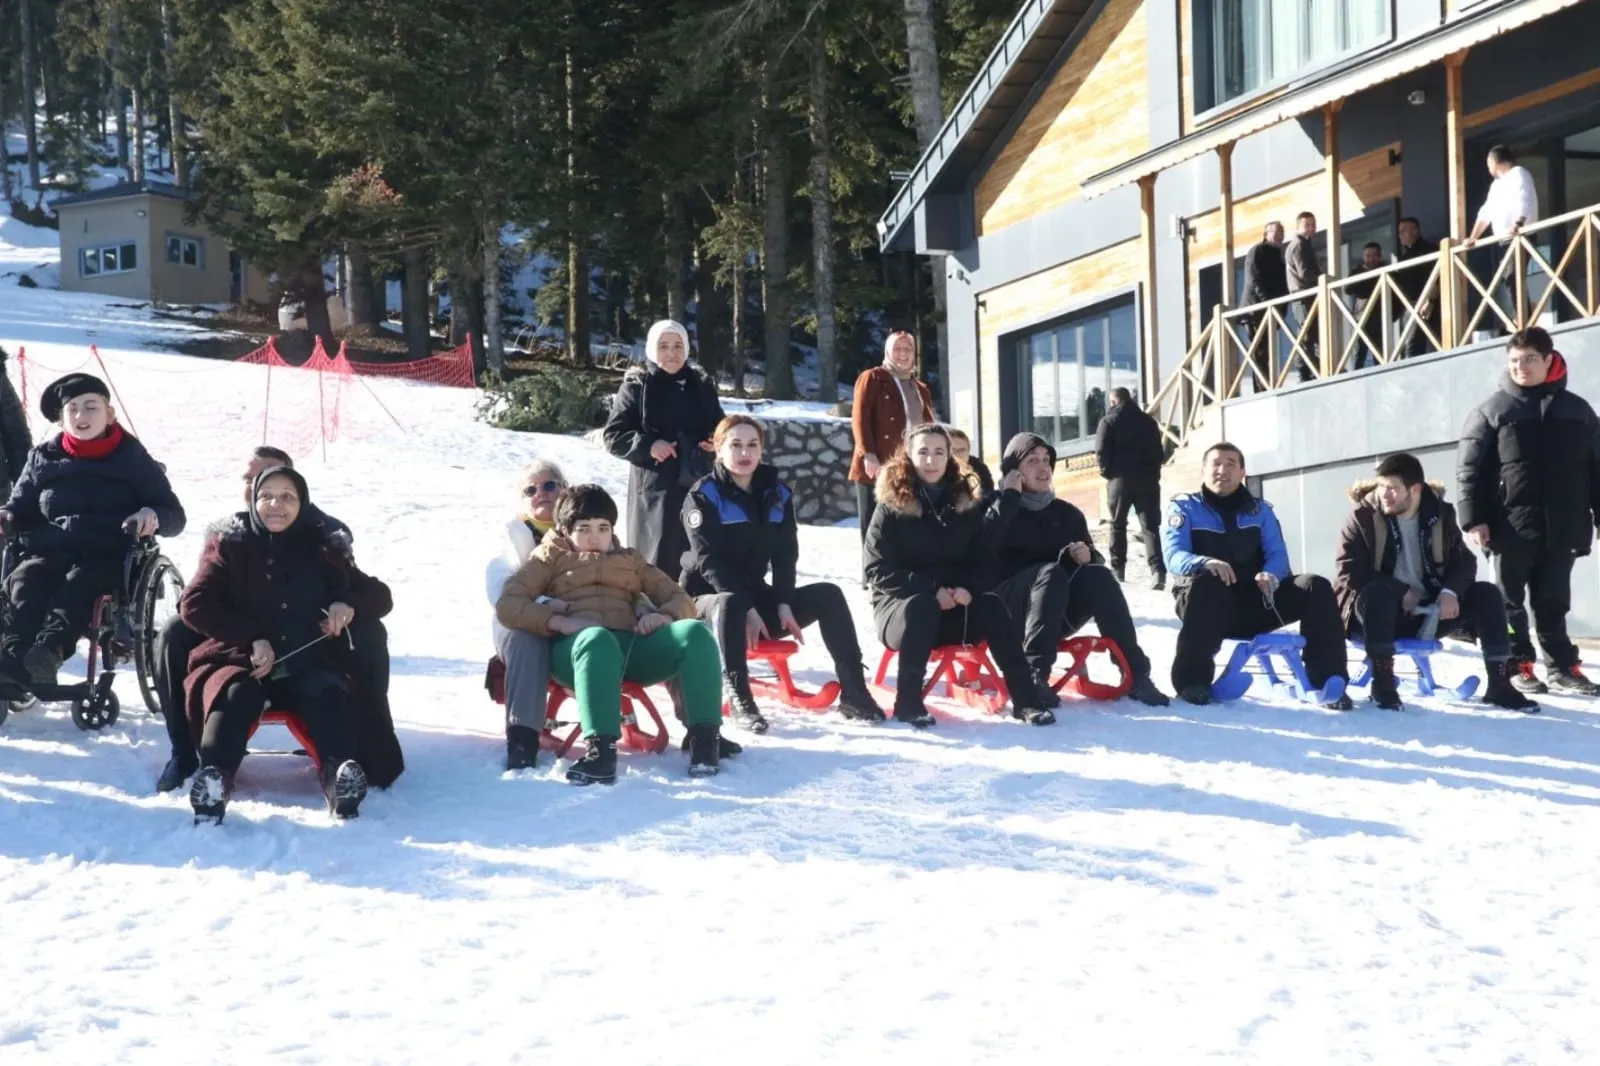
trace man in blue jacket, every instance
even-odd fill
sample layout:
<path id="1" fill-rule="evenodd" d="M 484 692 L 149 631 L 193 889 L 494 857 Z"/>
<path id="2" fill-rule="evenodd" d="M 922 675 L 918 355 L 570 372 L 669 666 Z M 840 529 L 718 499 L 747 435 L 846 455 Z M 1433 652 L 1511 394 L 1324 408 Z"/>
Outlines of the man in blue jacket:
<path id="1" fill-rule="evenodd" d="M 1199 493 L 1178 495 L 1169 503 L 1162 533 L 1163 555 L 1169 572 L 1181 625 L 1171 680 L 1181 699 L 1194 704 L 1209 703 L 1217 653 L 1225 638 L 1248 639 L 1298 621 L 1306 642 L 1303 657 L 1308 679 L 1319 690 L 1332 676 L 1348 679 L 1344 630 L 1331 583 L 1320 575 L 1292 575 L 1281 527 L 1270 505 L 1244 488 L 1245 462 L 1241 450 L 1224 441 L 1211 447 L 1202 458 L 1204 484 Z M 1354 705 L 1343 693 L 1327 707 L 1347 711 Z"/>

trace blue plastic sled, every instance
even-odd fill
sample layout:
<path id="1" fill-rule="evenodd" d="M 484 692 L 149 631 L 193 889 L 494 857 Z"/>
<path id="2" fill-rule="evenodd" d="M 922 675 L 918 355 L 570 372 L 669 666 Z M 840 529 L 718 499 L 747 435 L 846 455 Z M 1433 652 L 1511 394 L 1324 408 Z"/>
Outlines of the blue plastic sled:
<path id="1" fill-rule="evenodd" d="M 1237 642 L 1221 676 L 1212 685 L 1212 698 L 1226 702 L 1241 698 L 1251 687 L 1255 676 L 1246 669 L 1253 658 L 1271 685 L 1286 691 L 1298 701 L 1322 705 L 1337 700 L 1345 691 L 1346 683 L 1343 678 L 1331 677 L 1321 690 L 1313 690 L 1300 656 L 1306 641 L 1299 634 L 1274 632 L 1260 635 L 1250 640 Z M 1281 680 L 1273 661 L 1274 656 L 1280 657 L 1288 668 L 1290 676 L 1288 681 Z"/>
<path id="2" fill-rule="evenodd" d="M 1412 683 L 1418 695 L 1426 697 L 1441 691 L 1457 700 L 1466 701 L 1475 695 L 1482 680 L 1476 676 L 1471 676 L 1453 688 L 1444 688 L 1436 682 L 1431 666 L 1431 655 L 1444 650 L 1440 641 L 1410 638 L 1396 639 L 1396 655 L 1409 658 L 1415 667 L 1417 677 Z M 1371 684 L 1371 663 L 1368 659 L 1363 665 L 1361 674 L 1351 683 L 1351 687 L 1365 687 Z M 1364 652 L 1364 643 L 1358 640 L 1352 640 L 1351 645 Z"/>

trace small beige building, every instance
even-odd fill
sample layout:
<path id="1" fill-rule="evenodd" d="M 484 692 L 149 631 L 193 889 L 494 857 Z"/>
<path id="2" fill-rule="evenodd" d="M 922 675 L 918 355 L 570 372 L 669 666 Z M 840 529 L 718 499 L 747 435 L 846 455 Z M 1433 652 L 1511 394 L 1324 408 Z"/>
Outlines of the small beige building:
<path id="1" fill-rule="evenodd" d="M 265 304 L 269 301 L 268 279 L 199 222 L 185 219 L 191 191 L 164 182 L 123 183 L 91 192 L 59 198 L 53 204 L 59 223 L 61 288 L 171 304 L 236 304 L 246 301 Z"/>

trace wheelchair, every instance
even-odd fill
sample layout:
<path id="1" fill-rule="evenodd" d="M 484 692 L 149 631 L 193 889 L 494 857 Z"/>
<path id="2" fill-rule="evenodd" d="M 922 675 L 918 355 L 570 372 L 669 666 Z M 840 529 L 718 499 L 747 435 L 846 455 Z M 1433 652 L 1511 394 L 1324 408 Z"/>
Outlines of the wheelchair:
<path id="1" fill-rule="evenodd" d="M 158 636 L 178 610 L 178 602 L 186 584 L 180 571 L 161 551 L 155 537 L 137 539 L 124 557 L 120 590 L 100 598 L 94 606 L 89 626 L 86 676 L 83 681 L 17 690 L 17 686 L 1 683 L 6 690 L 0 700 L 0 724 L 13 712 L 29 710 L 41 702 L 68 702 L 73 722 L 84 731 L 99 731 L 116 723 L 121 704 L 112 688 L 118 666 L 132 661 L 147 711 L 158 716 L 161 712 L 156 669 Z M 4 582 L 23 556 L 19 545 L 9 538 L 0 557 L 0 596 Z"/>

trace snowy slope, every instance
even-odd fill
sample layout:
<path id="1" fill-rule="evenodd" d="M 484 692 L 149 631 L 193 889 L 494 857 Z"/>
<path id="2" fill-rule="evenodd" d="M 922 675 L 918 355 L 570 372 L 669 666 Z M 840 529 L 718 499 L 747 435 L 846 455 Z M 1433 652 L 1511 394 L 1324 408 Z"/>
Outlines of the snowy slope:
<path id="1" fill-rule="evenodd" d="M 0 730 L 0 1054 L 5 1065 L 128 1063 L 895 1063 L 1590 1063 L 1598 1061 L 1600 714 L 1554 699 L 1534 719 L 1426 701 L 1405 714 L 1328 714 L 1266 701 L 1155 712 L 1129 705 L 1071 707 L 1051 730 L 953 712 L 930 734 L 787 711 L 715 780 L 690 783 L 680 755 L 627 756 L 616 788 L 571 789 L 549 763 L 519 778 L 501 773 L 501 717 L 480 690 L 489 626 L 480 570 L 512 505 L 513 472 L 537 453 L 623 494 L 626 469 L 580 439 L 506 434 L 473 423 L 465 393 L 378 382 L 348 401 L 353 434 L 303 459 L 315 500 L 353 526 L 361 564 L 395 586 L 393 703 L 410 769 L 351 825 L 330 824 L 302 760 L 252 758 L 225 826 L 192 828 L 184 799 L 152 794 L 166 740 L 123 675 L 124 720 L 101 736 L 79 733 L 61 709 L 15 715 Z M 171 469 L 192 521 L 167 552 L 190 572 L 205 523 L 236 507 L 241 454 L 260 439 L 264 372 L 144 351 L 185 329 L 96 297 L 0 287 L 0 345 L 26 344 L 35 375 L 77 368 L 97 342 L 139 434 Z M 844 583 L 875 663 L 853 529 L 804 529 L 802 577 Z M 1133 599 L 1164 685 L 1174 634 L 1168 597 L 1140 592 Z M 802 665 L 813 683 L 825 674 L 815 640 Z M 1462 656 L 1440 667 L 1454 681 L 1473 665 Z M 276 395 L 306 399 L 279 376 Z"/>

